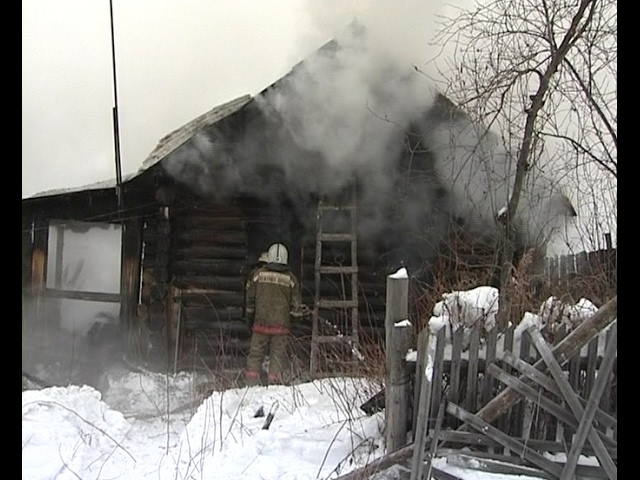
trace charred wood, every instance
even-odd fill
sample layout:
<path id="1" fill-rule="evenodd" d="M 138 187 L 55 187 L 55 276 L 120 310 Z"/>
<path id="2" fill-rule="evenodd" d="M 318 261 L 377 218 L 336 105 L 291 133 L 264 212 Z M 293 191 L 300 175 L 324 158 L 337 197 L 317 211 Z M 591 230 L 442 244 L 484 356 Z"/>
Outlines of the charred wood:
<path id="1" fill-rule="evenodd" d="M 240 321 L 243 315 L 243 311 L 242 307 L 217 307 L 213 306 L 207 307 L 182 307 L 182 314 L 185 320 L 185 325 L 189 325 L 191 321 L 203 325 L 209 324 L 213 326 L 219 322 L 224 321 L 235 320 Z"/>
<path id="2" fill-rule="evenodd" d="M 242 275 L 245 268 L 246 262 L 237 260 L 213 259 L 192 259 L 188 260 L 181 260 L 173 262 L 172 269 L 176 275 L 192 273 L 198 274 L 202 273 L 207 274 L 226 276 L 233 276 Z"/>
<path id="3" fill-rule="evenodd" d="M 187 335 L 191 333 L 223 338 L 229 338 L 232 336 L 239 338 L 246 339 L 251 336 L 251 331 L 247 324 L 240 320 L 218 320 L 203 318 L 196 316 L 184 319 L 184 328 Z"/>
<path id="4" fill-rule="evenodd" d="M 216 259 L 216 258 L 229 260 L 234 259 L 241 259 L 245 261 L 247 255 L 247 251 L 246 247 L 242 246 L 216 245 L 194 245 L 190 247 L 175 247 L 172 252 L 174 258 L 179 260 L 186 259 L 194 259 L 198 258 L 205 259 Z"/>
<path id="5" fill-rule="evenodd" d="M 196 275 L 176 275 L 174 282 L 176 286 L 182 289 L 195 288 L 205 288 L 236 291 L 241 292 L 243 291 L 245 283 L 245 277 L 243 276 L 228 277 L 224 276 Z"/>
<path id="6" fill-rule="evenodd" d="M 175 241 L 178 246 L 184 246 L 202 242 L 229 246 L 240 246 L 245 244 L 246 240 L 246 233 L 243 231 L 238 231 L 222 232 L 198 229 L 193 229 L 189 230 L 181 230 L 175 232 Z"/>

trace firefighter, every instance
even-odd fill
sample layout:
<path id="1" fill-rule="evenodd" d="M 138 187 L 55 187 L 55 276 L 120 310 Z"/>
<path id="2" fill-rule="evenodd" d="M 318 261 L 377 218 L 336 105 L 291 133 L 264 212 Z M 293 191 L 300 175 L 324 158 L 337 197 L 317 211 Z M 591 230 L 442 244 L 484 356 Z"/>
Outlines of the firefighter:
<path id="1" fill-rule="evenodd" d="M 253 271 L 246 284 L 246 320 L 253 330 L 245 374 L 246 385 L 259 385 L 265 355 L 269 355 L 268 384 L 282 384 L 284 372 L 288 365 L 287 354 L 286 355 L 291 317 L 300 318 L 309 311 L 301 302 L 301 293 L 299 281 L 288 266 L 288 251 L 284 245 L 277 243 L 270 246 L 267 252 L 267 263 Z"/>

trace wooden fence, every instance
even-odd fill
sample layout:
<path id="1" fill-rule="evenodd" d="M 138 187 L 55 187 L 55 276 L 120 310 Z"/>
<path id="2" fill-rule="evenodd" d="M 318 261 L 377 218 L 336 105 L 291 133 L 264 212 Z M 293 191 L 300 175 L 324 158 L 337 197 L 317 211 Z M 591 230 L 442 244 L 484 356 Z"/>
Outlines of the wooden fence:
<path id="1" fill-rule="evenodd" d="M 512 326 L 502 333 L 495 329 L 485 333 L 479 327 L 466 330 L 459 328 L 451 333 L 450 339 L 446 337 L 446 327 L 441 328 L 436 334 L 435 353 L 433 360 L 433 379 L 427 424 L 428 431 L 434 428 L 441 401 L 445 398 L 471 412 L 477 412 L 508 386 L 499 380 L 507 375 L 518 375 L 518 370 L 534 364 L 540 357 L 527 335 L 516 335 L 516 327 Z M 569 442 L 576 429 L 567 426 L 548 412 L 526 400 L 521 402 L 495 422 L 495 426 L 510 436 L 542 441 Z M 589 398 L 603 354 L 610 339 L 610 330 L 605 330 L 595 337 L 565 364 L 564 370 L 574 391 L 582 398 Z M 617 358 L 600 403 L 600 409 L 617 420 Z M 447 416 L 441 428 L 457 429 L 461 424 L 454 417 Z M 602 427 L 613 440 L 617 440 L 617 428 L 607 429 L 606 418 Z M 414 405 L 418 404 L 420 376 L 416 376 L 414 392 Z M 552 345 L 557 344 L 567 333 L 557 331 Z M 426 340 L 418 341 L 419 348 L 424 348 Z M 427 336 L 427 328 L 422 333 Z"/>
<path id="2" fill-rule="evenodd" d="M 585 282 L 592 282 L 596 281 L 604 282 L 610 286 L 617 288 L 617 248 L 608 248 L 590 252 L 582 252 L 577 254 L 551 257 L 545 258 L 545 277 L 550 283 L 555 285 L 560 284 L 576 283 L 576 281 L 584 280 Z"/>

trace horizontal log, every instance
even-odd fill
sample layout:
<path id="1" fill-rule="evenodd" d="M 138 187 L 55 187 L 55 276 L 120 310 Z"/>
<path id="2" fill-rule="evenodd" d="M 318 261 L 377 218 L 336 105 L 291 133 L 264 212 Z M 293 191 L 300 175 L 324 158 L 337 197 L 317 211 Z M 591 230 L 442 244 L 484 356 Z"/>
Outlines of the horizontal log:
<path id="1" fill-rule="evenodd" d="M 245 287 L 245 277 L 243 276 L 226 277 L 220 276 L 198 275 L 175 275 L 174 284 L 179 288 L 187 289 L 192 288 L 203 288 L 225 290 L 243 292 Z"/>
<path id="2" fill-rule="evenodd" d="M 240 259 L 245 260 L 247 257 L 247 250 L 246 246 L 220 245 L 194 245 L 185 247 L 174 246 L 171 251 L 174 259 L 194 259 L 198 258 L 205 259 L 225 259 L 229 260 L 234 259 Z"/>
<path id="3" fill-rule="evenodd" d="M 246 244 L 246 232 L 225 232 L 202 230 L 198 229 L 197 229 L 174 232 L 175 245 L 182 246 L 197 244 L 216 244 L 222 246 L 241 246 Z"/>
<path id="4" fill-rule="evenodd" d="M 186 324 L 193 322 L 200 324 L 205 324 L 209 323 L 214 324 L 221 321 L 236 320 L 241 320 L 243 313 L 243 307 L 220 307 L 210 306 L 208 307 L 182 307 L 181 312 L 182 316 Z"/>
<path id="5" fill-rule="evenodd" d="M 184 307 L 244 307 L 244 292 L 235 292 L 223 290 L 216 290 L 192 288 L 180 291 L 180 301 Z"/>
<path id="6" fill-rule="evenodd" d="M 216 320 L 212 318 L 206 318 L 188 317 L 183 319 L 183 326 L 186 334 L 194 334 L 217 337 L 232 337 L 245 339 L 251 336 L 251 331 L 247 324 L 240 320 Z"/>
<path id="7" fill-rule="evenodd" d="M 217 276 L 233 276 L 244 275 L 244 271 L 247 269 L 246 262 L 239 260 L 209 259 L 188 259 L 173 261 L 171 265 L 173 272 L 177 275 L 192 273 L 197 274 L 202 273 Z"/>
<path id="8" fill-rule="evenodd" d="M 225 217 L 197 214 L 192 214 L 188 215 L 172 216 L 172 227 L 176 229 L 183 228 L 196 228 L 218 230 L 239 230 L 244 231 L 245 229 L 244 217 L 240 216 L 231 216 Z"/>
<path id="9" fill-rule="evenodd" d="M 237 338 L 230 338 L 227 336 L 221 336 L 210 333 L 206 334 L 202 331 L 198 331 L 196 335 L 192 340 L 194 347 L 198 352 L 204 355 L 211 355 L 215 356 L 224 355 L 247 355 L 250 347 L 250 338 L 243 339 Z"/>
<path id="10" fill-rule="evenodd" d="M 218 375 L 220 371 L 237 370 L 239 374 L 246 365 L 246 355 L 237 355 L 215 354 L 207 353 L 194 350 L 188 350 L 185 348 L 182 352 L 181 357 L 178 362 L 178 370 L 186 370 L 190 371 L 202 369 L 207 373 L 216 372 Z"/>

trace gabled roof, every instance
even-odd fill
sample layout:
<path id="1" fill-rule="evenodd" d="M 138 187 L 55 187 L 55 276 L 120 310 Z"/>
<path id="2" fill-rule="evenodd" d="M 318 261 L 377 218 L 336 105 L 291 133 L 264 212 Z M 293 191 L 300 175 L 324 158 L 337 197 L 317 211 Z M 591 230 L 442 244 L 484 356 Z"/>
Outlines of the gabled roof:
<path id="1" fill-rule="evenodd" d="M 235 113 L 251 100 L 251 95 L 245 95 L 220 105 L 192 120 L 181 127 L 166 135 L 160 140 L 155 148 L 151 153 L 144 161 L 137 174 L 139 174 L 157 163 L 177 149 L 191 138 L 196 132 L 213 124 Z"/>
<path id="2" fill-rule="evenodd" d="M 251 100 L 251 95 L 245 95 L 218 106 L 190 121 L 162 138 L 152 152 L 144 161 L 136 173 L 123 175 L 122 182 L 126 183 L 157 163 L 178 148 L 192 137 L 198 130 L 214 124 L 219 121 L 236 112 Z M 53 196 L 93 190 L 110 189 L 116 187 L 116 179 L 112 178 L 83 186 L 48 190 L 23 198 L 23 200 Z"/>

